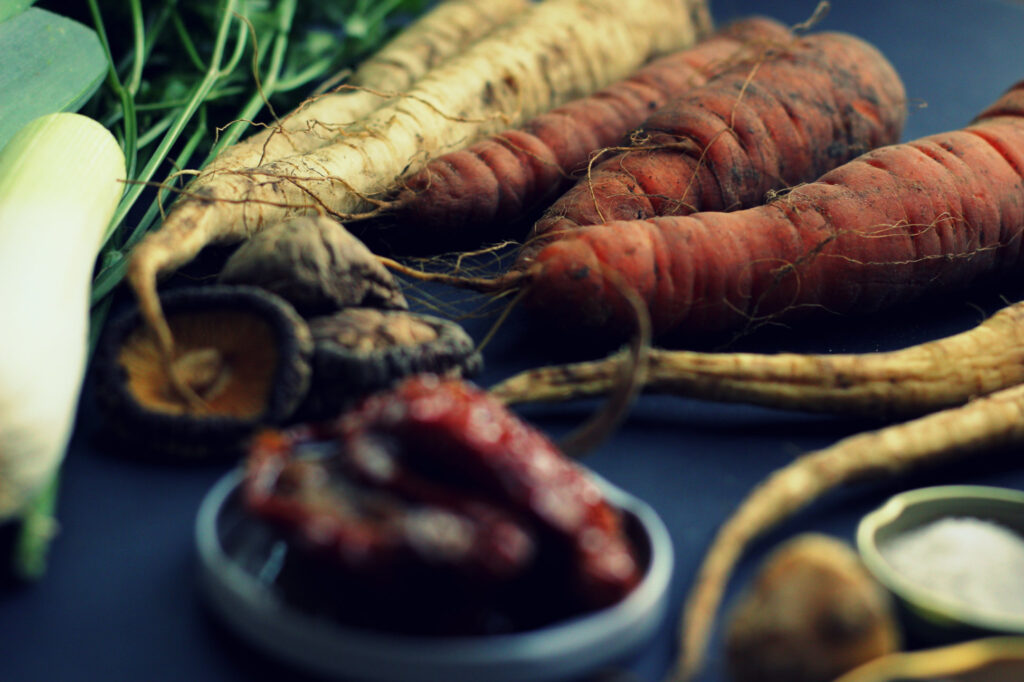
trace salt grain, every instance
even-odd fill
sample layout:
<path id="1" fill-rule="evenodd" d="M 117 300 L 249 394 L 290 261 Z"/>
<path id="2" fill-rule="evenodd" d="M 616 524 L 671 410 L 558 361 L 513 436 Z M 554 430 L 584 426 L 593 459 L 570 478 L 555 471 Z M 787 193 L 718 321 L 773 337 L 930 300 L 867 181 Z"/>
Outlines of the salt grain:
<path id="1" fill-rule="evenodd" d="M 1024 616 L 1024 537 L 1010 529 L 995 522 L 969 517 L 950 517 L 934 521 L 918 528 L 898 535 L 879 545 L 879 549 L 883 556 L 896 571 L 919 586 L 980 613 L 1005 616 Z"/>

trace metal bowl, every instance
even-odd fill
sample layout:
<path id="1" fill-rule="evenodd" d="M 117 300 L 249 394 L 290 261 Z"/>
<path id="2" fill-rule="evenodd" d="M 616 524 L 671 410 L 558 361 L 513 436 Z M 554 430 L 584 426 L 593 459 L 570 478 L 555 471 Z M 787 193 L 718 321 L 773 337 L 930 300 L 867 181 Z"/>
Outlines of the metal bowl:
<path id="1" fill-rule="evenodd" d="M 955 485 L 920 488 L 895 495 L 879 508 L 862 518 L 857 530 L 857 546 L 864 563 L 872 574 L 893 593 L 906 612 L 908 629 L 926 640 L 947 641 L 990 634 L 1024 634 L 1024 615 L 995 613 L 975 608 L 949 596 L 924 587 L 896 570 L 885 557 L 879 546 L 898 535 L 943 518 L 971 517 L 995 522 L 1024 535 L 1024 491 L 996 487 Z"/>
<path id="2" fill-rule="evenodd" d="M 303 611 L 288 603 L 274 582 L 284 550 L 283 542 L 245 514 L 239 502 L 240 472 L 234 472 L 221 479 L 203 499 L 195 525 L 200 590 L 215 614 L 245 641 L 296 667 L 327 677 L 378 682 L 448 682 L 488 680 L 492 682 L 541 682 L 573 678 L 624 659 L 653 636 L 664 619 L 674 558 L 671 540 L 663 523 L 648 505 L 600 478 L 608 500 L 623 512 L 625 524 L 646 564 L 643 580 L 625 599 L 610 607 L 538 629 L 512 634 L 448 637 L 429 637 L 390 634 L 357 629 Z"/>

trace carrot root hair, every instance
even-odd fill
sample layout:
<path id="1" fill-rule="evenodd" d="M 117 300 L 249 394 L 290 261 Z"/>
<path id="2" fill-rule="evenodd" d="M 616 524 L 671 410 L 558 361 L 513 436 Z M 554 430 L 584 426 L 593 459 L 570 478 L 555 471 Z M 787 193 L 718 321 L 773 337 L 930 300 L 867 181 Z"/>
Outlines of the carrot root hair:
<path id="1" fill-rule="evenodd" d="M 652 324 L 646 305 L 640 296 L 618 273 L 610 272 L 608 276 L 615 284 L 634 312 L 636 329 L 631 339 L 628 353 L 605 403 L 589 420 L 561 440 L 558 445 L 567 456 L 576 457 L 592 450 L 600 443 L 607 439 L 627 416 L 630 407 L 641 390 L 645 379 L 652 335 Z"/>
<path id="2" fill-rule="evenodd" d="M 390 270 L 418 281 L 446 284 L 455 287 L 486 293 L 500 293 L 515 289 L 520 289 L 529 285 L 534 276 L 531 271 L 510 271 L 493 278 L 483 277 L 467 277 L 446 273 L 425 271 L 411 267 L 391 258 L 383 256 L 378 256 L 379 262 Z"/>

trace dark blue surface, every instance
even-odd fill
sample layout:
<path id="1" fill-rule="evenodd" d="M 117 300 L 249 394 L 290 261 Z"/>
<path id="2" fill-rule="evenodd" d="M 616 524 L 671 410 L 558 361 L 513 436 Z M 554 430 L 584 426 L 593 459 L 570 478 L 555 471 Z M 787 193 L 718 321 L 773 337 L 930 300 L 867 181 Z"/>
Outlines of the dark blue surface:
<path id="1" fill-rule="evenodd" d="M 61 532 L 52 549 L 50 572 L 40 584 L 0 589 L 0 680 L 6 682 L 116 680 L 222 682 L 278 679 L 287 672 L 236 642 L 207 617 L 194 589 L 192 523 L 202 496 L 229 465 L 223 462 L 172 466 L 113 456 L 95 439 L 95 417 L 87 391 L 76 437 L 66 464 L 59 511 Z M 661 635 L 629 665 L 641 681 L 660 680 L 673 656 L 677 610 L 716 527 L 757 482 L 799 453 L 828 445 L 845 436 L 876 425 L 861 421 L 651 396 L 639 400 L 624 427 L 588 458 L 588 464 L 622 487 L 649 501 L 666 520 L 677 551 L 672 614 Z M 907 139 L 962 126 L 1024 74 L 1024 4 L 989 0 L 837 0 L 820 29 L 849 31 L 875 43 L 896 65 L 914 102 L 905 133 Z M 998 306 L 1002 297 L 1020 299 L 1020 285 L 1010 280 L 880 316 L 791 330 L 776 330 L 743 340 L 743 349 L 819 351 L 868 351 L 902 346 L 964 329 Z M 733 581 L 732 596 L 773 542 L 803 530 L 820 530 L 851 540 L 857 519 L 899 489 L 952 482 L 996 484 L 1024 489 L 1024 467 L 1016 467 L 1016 450 L 978 455 L 972 463 L 832 494 L 754 546 Z M 480 382 L 488 385 L 522 368 L 570 359 L 571 351 L 544 346 L 516 317 L 486 350 L 488 368 Z M 711 0 L 719 22 L 758 11 L 794 24 L 813 12 L 814 1 Z M 589 402 L 557 407 L 530 407 L 522 413 L 555 437 L 583 421 L 597 405 Z M 724 680 L 718 638 L 704 680 Z M 487 324 L 469 323 L 479 339 Z"/>

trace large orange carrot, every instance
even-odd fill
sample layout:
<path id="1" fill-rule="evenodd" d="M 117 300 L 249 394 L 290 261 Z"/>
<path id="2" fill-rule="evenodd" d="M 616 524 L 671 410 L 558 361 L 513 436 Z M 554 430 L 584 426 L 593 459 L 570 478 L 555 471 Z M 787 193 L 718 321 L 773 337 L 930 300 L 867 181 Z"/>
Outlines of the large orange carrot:
<path id="1" fill-rule="evenodd" d="M 904 87 L 887 59 L 871 46 L 848 34 L 821 34 L 776 47 L 775 53 L 752 65 L 740 63 L 709 81 L 704 87 L 683 94 L 648 117 L 633 138 L 633 147 L 604 159 L 547 210 L 533 228 L 531 254 L 542 236 L 587 225 L 706 211 L 733 210 L 762 204 L 770 192 L 808 181 L 874 147 L 898 141 L 906 111 Z"/>
<path id="2" fill-rule="evenodd" d="M 529 285 L 528 300 L 551 319 L 610 329 L 629 324 L 633 311 L 618 292 L 625 283 L 647 303 L 655 334 L 725 332 L 749 329 L 765 321 L 824 313 L 868 313 L 933 292 L 963 287 L 983 276 L 1019 266 L 1024 221 L 1024 81 L 1009 91 L 965 129 L 874 150 L 763 206 L 732 213 L 715 212 L 595 225 L 549 244 L 537 255 L 534 269 L 519 279 Z"/>
<path id="3" fill-rule="evenodd" d="M 510 129 L 434 160 L 424 170 L 410 178 L 388 214 L 388 240 L 401 249 L 427 247 L 433 250 L 461 248 L 523 235 L 510 230 L 509 225 L 573 184 L 594 152 L 624 142 L 625 137 L 672 97 L 703 84 L 716 72 L 743 64 L 748 71 L 758 57 L 770 50 L 783 49 L 794 37 L 784 25 L 768 18 L 752 17 L 726 26 L 696 46 L 653 61 L 623 81 L 534 118 L 520 128 Z"/>

